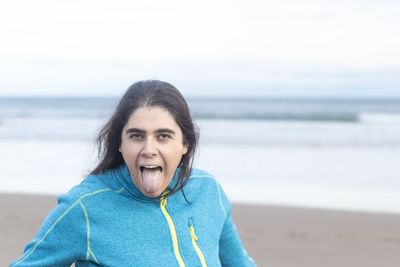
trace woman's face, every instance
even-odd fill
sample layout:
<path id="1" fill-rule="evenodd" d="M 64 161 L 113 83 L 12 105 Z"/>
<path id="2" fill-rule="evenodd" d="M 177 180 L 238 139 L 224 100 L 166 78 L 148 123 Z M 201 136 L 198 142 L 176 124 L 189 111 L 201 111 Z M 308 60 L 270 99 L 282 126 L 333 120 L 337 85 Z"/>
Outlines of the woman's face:
<path id="1" fill-rule="evenodd" d="M 166 109 L 156 106 L 151 107 L 141 107 L 135 110 L 130 116 L 122 131 L 120 151 L 129 170 L 133 181 L 137 188 L 145 195 L 149 197 L 159 197 L 167 187 L 171 180 L 180 162 L 183 155 L 187 153 L 187 146 L 183 144 L 183 135 L 181 130 L 174 118 Z"/>

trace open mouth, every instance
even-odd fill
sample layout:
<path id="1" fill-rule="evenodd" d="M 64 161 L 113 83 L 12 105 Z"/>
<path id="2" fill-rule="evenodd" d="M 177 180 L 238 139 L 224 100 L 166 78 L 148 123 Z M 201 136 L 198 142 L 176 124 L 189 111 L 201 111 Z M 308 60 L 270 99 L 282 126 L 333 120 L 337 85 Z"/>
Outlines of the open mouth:
<path id="1" fill-rule="evenodd" d="M 157 171 L 162 172 L 162 167 L 157 165 L 143 165 L 145 166 L 140 166 L 140 170 L 142 174 L 145 171 Z"/>
<path id="2" fill-rule="evenodd" d="M 162 174 L 162 167 L 157 165 L 142 165 L 144 166 L 140 166 L 141 180 L 141 189 L 146 193 L 151 195 L 152 194 L 159 191 L 162 186 L 163 177 Z"/>

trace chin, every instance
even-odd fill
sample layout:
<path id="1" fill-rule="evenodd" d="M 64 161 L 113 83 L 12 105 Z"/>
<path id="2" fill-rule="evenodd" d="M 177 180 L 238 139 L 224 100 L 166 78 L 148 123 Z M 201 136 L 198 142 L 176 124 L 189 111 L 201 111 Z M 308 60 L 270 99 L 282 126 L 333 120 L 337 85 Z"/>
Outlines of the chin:
<path id="1" fill-rule="evenodd" d="M 149 193 L 147 192 L 142 191 L 143 194 L 148 197 L 155 198 L 161 196 L 161 195 L 164 190 L 160 191 L 160 192 L 158 191 Z"/>

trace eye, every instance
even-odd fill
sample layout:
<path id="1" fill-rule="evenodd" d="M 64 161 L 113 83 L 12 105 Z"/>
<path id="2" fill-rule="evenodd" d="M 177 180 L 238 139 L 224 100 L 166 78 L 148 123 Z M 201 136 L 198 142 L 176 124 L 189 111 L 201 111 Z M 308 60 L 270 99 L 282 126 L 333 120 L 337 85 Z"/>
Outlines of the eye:
<path id="1" fill-rule="evenodd" d="M 168 134 L 160 134 L 158 138 L 161 140 L 167 140 L 171 138 L 172 137 Z"/>
<path id="2" fill-rule="evenodd" d="M 129 137 L 129 139 L 140 140 L 141 140 L 145 137 L 141 134 L 135 133 L 134 134 L 130 134 Z"/>

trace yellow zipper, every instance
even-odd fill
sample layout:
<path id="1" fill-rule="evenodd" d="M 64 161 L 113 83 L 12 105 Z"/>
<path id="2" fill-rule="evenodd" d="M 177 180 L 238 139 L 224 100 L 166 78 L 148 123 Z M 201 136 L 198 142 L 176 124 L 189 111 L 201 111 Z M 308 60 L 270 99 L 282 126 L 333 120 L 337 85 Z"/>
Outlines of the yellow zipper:
<path id="1" fill-rule="evenodd" d="M 196 236 L 194 227 L 191 225 L 190 224 L 189 229 L 192 240 L 192 244 L 200 260 L 202 267 L 207 267 L 207 265 L 203 254 L 197 243 L 198 237 Z"/>
<path id="2" fill-rule="evenodd" d="M 185 267 L 185 265 L 180 253 L 177 235 L 175 227 L 173 221 L 171 217 L 167 211 L 166 207 L 167 203 L 167 199 L 166 197 L 162 197 L 160 202 L 160 206 L 161 210 L 165 217 L 168 223 L 171 235 L 173 246 L 174 253 L 176 258 L 178 262 L 180 267 Z"/>

